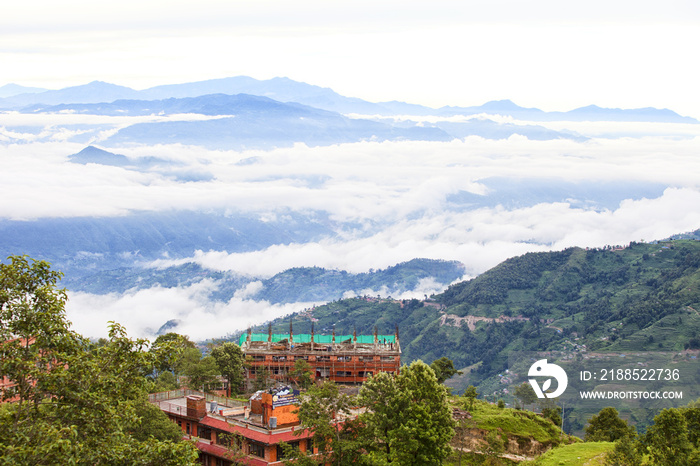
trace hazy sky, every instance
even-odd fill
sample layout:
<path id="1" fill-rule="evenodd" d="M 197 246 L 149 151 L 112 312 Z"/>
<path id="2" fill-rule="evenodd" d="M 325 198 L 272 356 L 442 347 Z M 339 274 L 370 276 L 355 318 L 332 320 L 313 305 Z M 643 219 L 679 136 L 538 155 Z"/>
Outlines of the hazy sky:
<path id="1" fill-rule="evenodd" d="M 433 106 L 481 104 L 488 100 L 509 98 L 522 105 L 562 111 L 593 103 L 609 107 L 667 107 L 686 115 L 700 117 L 700 94 L 696 90 L 700 75 L 694 49 L 700 42 L 700 3 L 694 0 L 640 1 L 605 1 L 509 0 L 355 1 L 205 0 L 198 1 L 124 0 L 117 2 L 71 1 L 30 1 L 14 2 L 0 14 L 0 85 L 10 83 L 55 88 L 101 80 L 141 89 L 155 85 L 240 75 L 262 79 L 281 76 L 332 88 L 339 93 L 375 101 L 400 100 Z"/>

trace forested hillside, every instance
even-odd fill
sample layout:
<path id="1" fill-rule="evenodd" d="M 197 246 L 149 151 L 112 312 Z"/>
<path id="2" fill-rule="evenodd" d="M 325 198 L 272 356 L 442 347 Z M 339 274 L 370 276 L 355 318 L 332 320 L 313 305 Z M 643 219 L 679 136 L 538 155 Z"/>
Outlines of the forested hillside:
<path id="1" fill-rule="evenodd" d="M 460 368 L 481 361 L 480 372 L 487 374 L 502 368 L 503 358 L 497 357 L 505 349 L 525 349 L 538 350 L 555 349 L 564 341 L 573 337 L 583 339 L 589 350 L 620 349 L 664 349 L 669 350 L 700 349 L 700 318 L 696 310 L 700 302 L 700 241 L 676 240 L 656 244 L 634 243 L 626 247 L 585 250 L 578 248 L 546 253 L 530 253 L 507 260 L 476 278 L 450 286 L 446 291 L 427 300 L 399 301 L 369 297 L 336 301 L 293 316 L 295 329 L 307 331 L 312 317 L 317 320 L 316 327 L 329 331 L 334 327 L 338 333 L 347 333 L 356 328 L 359 333 L 372 332 L 376 325 L 380 333 L 394 332 L 395 324 L 399 327 L 404 360 L 422 359 L 428 361 L 448 355 Z M 660 331 L 669 315 L 684 323 L 667 336 Z M 288 318 L 273 322 L 276 329 L 288 329 Z"/>
<path id="2" fill-rule="evenodd" d="M 392 333 L 398 325 L 403 363 L 419 359 L 429 362 L 444 356 L 453 360 L 457 368 L 467 369 L 464 375 L 449 382 L 458 392 L 470 384 L 477 385 L 482 393 L 504 396 L 503 374 L 510 367 L 512 355 L 530 352 L 555 352 L 568 358 L 613 352 L 650 351 L 666 355 L 682 354 L 684 358 L 696 359 L 700 346 L 700 242 L 693 240 L 671 240 L 657 243 L 633 243 L 627 246 L 585 250 L 577 248 L 545 253 L 531 253 L 510 259 L 474 279 L 450 286 L 445 292 L 425 300 L 398 301 L 368 297 L 337 301 L 292 316 L 295 332 L 310 331 L 311 319 L 315 320 L 316 332 L 352 333 L 353 329 L 362 334 L 372 333 L 376 327 L 379 333 Z M 288 318 L 274 322 L 275 331 L 288 331 Z M 687 371 L 686 383 L 698 378 L 698 370 Z"/>

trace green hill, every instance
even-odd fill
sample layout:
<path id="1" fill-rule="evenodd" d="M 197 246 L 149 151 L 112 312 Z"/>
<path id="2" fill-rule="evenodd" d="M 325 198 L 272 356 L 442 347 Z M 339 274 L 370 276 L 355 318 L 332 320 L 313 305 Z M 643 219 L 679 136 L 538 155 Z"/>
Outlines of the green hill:
<path id="1" fill-rule="evenodd" d="M 309 332 L 313 317 L 317 332 L 353 333 L 368 334 L 377 329 L 380 334 L 391 333 L 399 326 L 403 362 L 421 359 L 428 363 L 443 356 L 452 359 L 458 368 L 468 368 L 465 375 L 447 382 L 458 392 L 469 384 L 477 385 L 480 392 L 512 402 L 505 389 L 523 381 L 527 369 L 514 363 L 514 356 L 549 352 L 551 359 L 581 363 L 592 355 L 623 354 L 638 351 L 652 352 L 660 364 L 681 364 L 685 385 L 700 386 L 700 376 L 696 366 L 700 344 L 700 241 L 688 239 L 649 243 L 632 243 L 628 246 L 586 250 L 577 248 L 545 253 L 530 253 L 507 260 L 476 278 L 450 286 L 445 292 L 425 300 L 400 301 L 374 298 L 358 298 L 335 301 L 292 316 L 295 332 Z M 586 422 L 587 410 L 565 412 L 565 430 L 580 432 Z M 630 405 L 630 419 L 642 427 L 648 423 L 650 413 L 660 407 Z M 272 323 L 275 331 L 288 331 L 288 317 Z M 693 393 L 685 396 L 696 398 L 700 395 Z"/>
<path id="2" fill-rule="evenodd" d="M 562 465 L 571 466 L 586 466 L 603 465 L 605 455 L 614 448 L 614 443 L 608 442 L 588 442 L 584 443 L 577 443 L 561 446 L 551 450 L 535 460 L 520 464 L 530 466 L 558 466 Z"/>
<path id="3" fill-rule="evenodd" d="M 508 408 L 500 408 L 496 405 L 482 400 L 475 400 L 473 406 L 469 406 L 468 400 L 463 397 L 451 397 L 450 402 L 453 408 L 453 416 L 458 422 L 452 442 L 453 454 L 447 464 L 460 464 L 460 455 L 462 464 L 481 464 L 489 457 L 500 457 L 500 464 L 509 464 L 531 458 L 536 458 L 552 448 L 580 441 L 579 439 L 566 435 L 548 419 L 528 411 Z"/>

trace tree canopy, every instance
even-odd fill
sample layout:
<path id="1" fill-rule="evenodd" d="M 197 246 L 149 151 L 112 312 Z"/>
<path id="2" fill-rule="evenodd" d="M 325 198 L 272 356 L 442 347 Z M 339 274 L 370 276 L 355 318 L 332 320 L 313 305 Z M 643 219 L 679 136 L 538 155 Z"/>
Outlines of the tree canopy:
<path id="1" fill-rule="evenodd" d="M 403 367 L 398 375 L 394 376 L 384 373 L 379 373 L 367 381 L 360 390 L 359 400 L 360 404 L 367 407 L 367 412 L 359 418 L 366 427 L 370 441 L 365 446 L 374 464 L 426 465 L 439 464 L 451 453 L 449 442 L 454 434 L 454 423 L 447 401 L 447 389 L 439 383 L 434 372 L 428 365 L 419 360 Z"/>
<path id="2" fill-rule="evenodd" d="M 455 375 L 460 375 L 463 373 L 455 369 L 453 361 L 448 358 L 444 356 L 440 358 L 433 361 L 430 366 L 434 371 L 438 381 L 441 384 Z"/>
<path id="3" fill-rule="evenodd" d="M 243 372 L 244 358 L 240 346 L 232 342 L 226 342 L 213 348 L 211 354 L 219 370 L 219 373 L 227 379 L 231 393 L 238 393 L 244 384 L 244 376 Z"/>
<path id="4" fill-rule="evenodd" d="M 636 429 L 632 426 L 628 425 L 627 421 L 619 417 L 618 411 L 612 407 L 604 407 L 598 414 L 591 417 L 588 425 L 585 429 L 585 441 L 602 441 L 613 442 L 627 436 L 632 438 L 636 436 Z"/>
<path id="5" fill-rule="evenodd" d="M 164 414 L 147 407 L 147 374 L 153 371 L 157 360 L 147 349 L 148 341 L 128 338 L 123 327 L 115 323 L 111 324 L 108 339 L 97 345 L 72 331 L 65 315 L 66 292 L 56 287 L 61 274 L 51 270 L 49 263 L 14 255 L 8 264 L 0 264 L 0 372 L 12 385 L 3 392 L 3 399 L 14 401 L 0 406 L 0 456 L 4 464 L 149 465 L 195 465 L 197 451 L 190 443 L 162 437 L 159 428 L 151 429 L 166 419 Z"/>

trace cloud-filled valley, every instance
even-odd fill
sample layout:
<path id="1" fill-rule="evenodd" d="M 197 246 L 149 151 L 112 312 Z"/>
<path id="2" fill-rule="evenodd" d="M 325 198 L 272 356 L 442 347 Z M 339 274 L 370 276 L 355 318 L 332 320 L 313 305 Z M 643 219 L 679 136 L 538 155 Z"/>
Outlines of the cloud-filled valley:
<path id="1" fill-rule="evenodd" d="M 262 281 L 295 267 L 319 267 L 360 274 L 419 258 L 462 262 L 465 278 L 477 275 L 509 257 L 531 251 L 549 251 L 574 246 L 591 247 L 659 239 L 700 228 L 700 158 L 700 125 L 691 123 L 645 122 L 518 121 L 504 116 L 478 116 L 497 126 L 515 124 L 516 130 L 504 136 L 464 135 L 443 140 L 412 140 L 404 138 L 364 138 L 308 145 L 302 142 L 276 147 L 234 150 L 191 144 L 117 139 L 113 136 L 136 125 L 223 122 L 219 115 L 187 114 L 122 116 L 73 113 L 23 113 L 0 112 L 0 200 L 1 254 L 25 254 L 48 259 L 66 272 L 65 282 L 77 286 L 93 273 L 120 268 L 148 272 L 189 263 L 247 278 L 225 301 L 211 298 L 226 282 L 210 277 L 172 286 L 157 284 L 101 293 L 69 289 L 68 315 L 77 330 L 93 337 L 106 334 L 106 321 L 118 320 L 136 335 L 151 336 L 166 323 L 196 339 L 217 337 L 272 318 L 309 307 L 313 302 L 273 303 L 255 297 Z M 413 289 L 393 296 L 418 297 L 439 291 L 447 285 L 426 279 Z M 577 137 L 538 137 L 517 134 L 517 129 L 536 127 Z M 391 125 L 408 117 L 417 128 L 453 118 L 408 116 L 392 118 Z M 389 295 L 391 288 L 361 290 Z M 83 152 L 91 144 L 105 151 Z"/>

